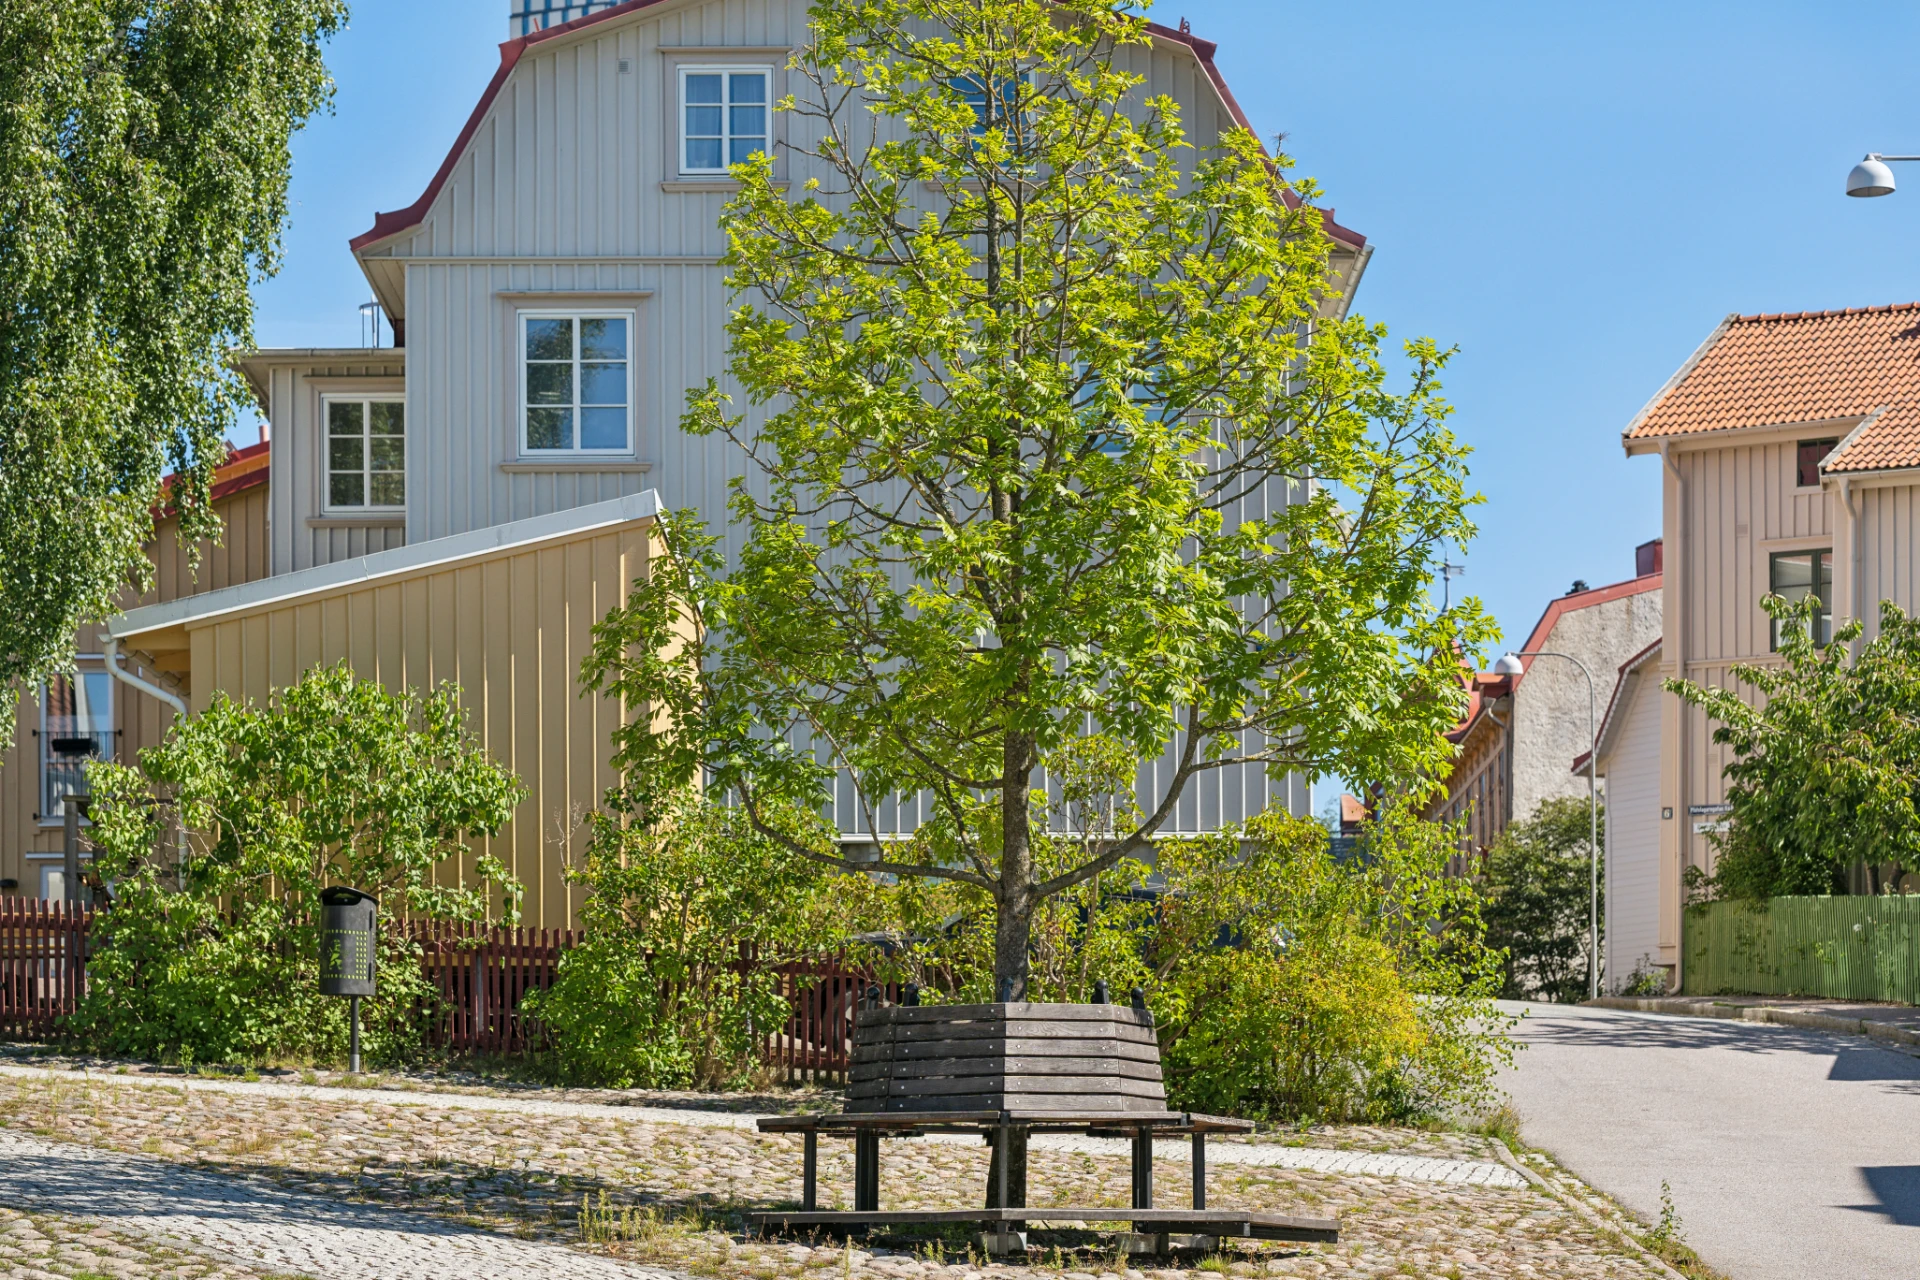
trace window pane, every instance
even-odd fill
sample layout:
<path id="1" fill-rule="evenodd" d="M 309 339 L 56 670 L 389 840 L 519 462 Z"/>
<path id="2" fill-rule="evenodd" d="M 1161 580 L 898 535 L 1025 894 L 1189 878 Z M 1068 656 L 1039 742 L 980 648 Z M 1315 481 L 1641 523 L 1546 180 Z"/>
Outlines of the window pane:
<path id="1" fill-rule="evenodd" d="M 370 405 L 371 417 L 370 429 L 374 434 L 399 435 L 404 434 L 404 415 L 405 405 L 401 402 L 375 402 Z"/>
<path id="2" fill-rule="evenodd" d="M 356 472 L 363 469 L 363 451 L 364 441 L 358 437 L 334 437 L 329 440 L 328 461 L 330 470 L 337 471 Z"/>
<path id="3" fill-rule="evenodd" d="M 701 171 L 718 170 L 724 167 L 722 163 L 722 143 L 718 138 L 706 139 L 689 138 L 687 142 L 685 167 L 691 171 Z"/>
<path id="4" fill-rule="evenodd" d="M 1802 599 L 1813 582 L 1811 555 L 1807 553 L 1789 555 L 1777 555 L 1772 559 L 1771 588 L 1773 592 L 1792 600 Z"/>
<path id="5" fill-rule="evenodd" d="M 759 137 L 734 137 L 729 144 L 729 164 L 746 163 L 754 154 L 766 151 L 764 139 Z"/>
<path id="6" fill-rule="evenodd" d="M 624 405 L 626 401 L 626 364 L 622 363 L 583 363 L 581 404 Z"/>
<path id="7" fill-rule="evenodd" d="M 358 435 L 364 431 L 363 404 L 356 402 L 331 402 L 328 407 L 329 433 L 333 435 Z"/>
<path id="8" fill-rule="evenodd" d="M 766 108 L 761 106 L 736 106 L 729 109 L 730 135 L 736 138 L 750 137 L 756 139 L 764 137 L 766 130 Z"/>
<path id="9" fill-rule="evenodd" d="M 627 358 L 626 320 L 620 317 L 582 320 L 581 349 L 582 360 L 623 360 Z"/>
<path id="10" fill-rule="evenodd" d="M 526 324 L 526 357 L 531 360 L 569 360 L 573 358 L 573 321 L 569 318 L 554 319 L 527 319 Z"/>
<path id="11" fill-rule="evenodd" d="M 570 364 L 530 364 L 526 369 L 528 403 L 534 405 L 572 404 L 573 370 Z"/>
<path id="12" fill-rule="evenodd" d="M 370 446 L 370 470 L 377 473 L 388 472 L 403 472 L 405 468 L 404 453 L 404 439 L 397 437 L 373 437 Z"/>
<path id="13" fill-rule="evenodd" d="M 371 478 L 372 505 L 381 506 L 404 506 L 404 475 L 392 473 L 376 473 Z"/>
<path id="14" fill-rule="evenodd" d="M 568 409 L 529 409 L 527 417 L 527 448 L 532 449 L 572 449 L 572 411 Z"/>
<path id="15" fill-rule="evenodd" d="M 582 410 L 581 447 L 587 449 L 624 449 L 628 447 L 627 430 L 627 411 L 623 408 L 590 408 Z"/>
<path id="16" fill-rule="evenodd" d="M 1798 442 L 1797 447 L 1797 482 L 1800 487 L 1807 488 L 1818 487 L 1821 482 L 1819 467 L 1838 442 L 1836 438 Z"/>
<path id="17" fill-rule="evenodd" d="M 704 74 L 690 74 L 685 77 L 685 99 L 687 103 L 722 103 L 722 76 L 716 72 Z"/>
<path id="18" fill-rule="evenodd" d="M 733 73 L 730 77 L 730 101 L 735 104 L 756 103 L 767 103 L 767 78 L 764 73 L 753 72 L 751 73 Z"/>
<path id="19" fill-rule="evenodd" d="M 723 107 L 716 106 L 688 107 L 686 115 L 686 132 L 690 139 L 696 137 L 714 137 L 722 134 Z"/>
<path id="20" fill-rule="evenodd" d="M 329 503 L 335 507 L 364 506 L 364 488 L 363 477 L 358 474 L 336 474 L 330 477 L 329 486 Z"/>

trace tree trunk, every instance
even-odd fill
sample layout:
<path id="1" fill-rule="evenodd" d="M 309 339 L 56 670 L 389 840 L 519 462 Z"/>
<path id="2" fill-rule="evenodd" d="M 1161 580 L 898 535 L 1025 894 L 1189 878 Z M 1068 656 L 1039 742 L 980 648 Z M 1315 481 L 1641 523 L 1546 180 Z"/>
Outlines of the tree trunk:
<path id="1" fill-rule="evenodd" d="M 1002 853 L 1000 882 L 994 894 L 997 908 L 994 973 L 994 999 L 1026 1000 L 1034 886 L 1028 793 L 1032 768 L 1032 740 L 1022 735 L 1010 735 L 1005 744 L 1002 795 Z"/>

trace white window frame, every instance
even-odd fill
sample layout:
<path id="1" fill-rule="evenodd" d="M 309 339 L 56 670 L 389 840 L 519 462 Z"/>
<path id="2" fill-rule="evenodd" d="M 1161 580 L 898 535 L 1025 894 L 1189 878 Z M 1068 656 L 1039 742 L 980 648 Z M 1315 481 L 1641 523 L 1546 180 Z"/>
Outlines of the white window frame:
<path id="1" fill-rule="evenodd" d="M 698 169 L 687 167 L 687 112 L 686 79 L 690 75 L 757 73 L 764 77 L 767 96 L 764 106 L 767 113 L 765 138 L 768 156 L 774 155 L 774 67 L 770 64 L 718 64 L 684 63 L 678 66 L 676 106 L 676 173 L 686 177 L 728 177 L 731 166 L 724 162 L 732 139 L 728 110 L 731 101 L 722 103 L 722 166 L 715 169 Z"/>
<path id="2" fill-rule="evenodd" d="M 47 770 L 51 757 L 51 735 L 48 727 L 49 683 L 42 681 L 38 689 L 39 727 L 36 773 L 37 796 L 35 807 L 39 812 L 38 825 L 42 827 L 60 827 L 64 825 L 64 815 L 49 812 Z M 106 690 L 105 725 L 110 744 L 108 753 L 90 758 L 98 760 L 117 760 L 118 739 L 115 712 L 116 682 L 104 666 L 89 665 L 87 654 L 82 656 L 74 678 L 97 674 L 106 676 L 104 684 Z M 83 816 L 83 825 L 90 825 Z"/>
<path id="3" fill-rule="evenodd" d="M 350 393 L 330 392 L 322 395 L 319 413 L 321 510 L 327 516 L 345 516 L 401 514 L 407 510 L 405 502 L 399 505 L 378 505 L 369 501 L 360 505 L 348 506 L 334 504 L 331 494 L 330 406 L 336 403 L 357 403 L 370 407 L 364 423 L 367 429 L 362 440 L 371 441 L 371 405 L 375 403 L 399 404 L 402 408 L 402 439 L 407 442 L 405 447 L 407 467 L 401 472 L 410 493 L 410 470 L 412 455 L 412 437 L 406 411 L 406 398 L 403 393 L 385 392 Z M 371 471 L 364 466 L 360 473 L 367 478 L 367 496 L 371 498 Z"/>
<path id="4" fill-rule="evenodd" d="M 525 308 L 516 311 L 514 324 L 517 415 L 517 456 L 532 460 L 589 457 L 630 458 L 636 456 L 637 416 L 635 376 L 635 350 L 638 312 L 630 308 Z M 529 403 L 527 393 L 527 321 L 541 319 L 573 319 L 573 377 L 574 446 L 560 449 L 530 448 L 527 431 Z M 626 325 L 626 386 L 627 444 L 617 448 L 583 448 L 578 444 L 581 429 L 580 406 L 581 379 L 578 374 L 580 363 L 581 321 L 597 319 L 622 319 Z"/>

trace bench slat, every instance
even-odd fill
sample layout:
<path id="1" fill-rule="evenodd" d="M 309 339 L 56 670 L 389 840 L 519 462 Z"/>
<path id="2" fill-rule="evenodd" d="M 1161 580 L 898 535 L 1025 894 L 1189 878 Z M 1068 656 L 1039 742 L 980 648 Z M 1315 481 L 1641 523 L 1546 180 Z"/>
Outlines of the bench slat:
<path id="1" fill-rule="evenodd" d="M 1157 1081 L 1163 1080 L 1160 1063 L 1109 1057 L 1060 1056 L 1035 1057 L 1023 1056 L 989 1056 L 933 1059 L 921 1061 L 855 1063 L 850 1072 L 850 1082 L 858 1083 L 882 1079 L 916 1079 L 962 1076 L 1009 1075 L 1014 1076 L 1088 1075 Z"/>

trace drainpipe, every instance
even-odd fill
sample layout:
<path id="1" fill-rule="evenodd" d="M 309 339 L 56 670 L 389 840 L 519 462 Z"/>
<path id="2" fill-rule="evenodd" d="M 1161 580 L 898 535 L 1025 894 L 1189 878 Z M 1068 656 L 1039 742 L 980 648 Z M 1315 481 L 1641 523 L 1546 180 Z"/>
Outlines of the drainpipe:
<path id="1" fill-rule="evenodd" d="M 104 639 L 103 654 L 108 671 L 119 681 L 168 705 L 182 718 L 187 714 L 187 707 L 182 699 L 158 685 L 147 681 L 120 666 L 119 642 L 117 638 L 110 635 Z"/>
<path id="2" fill-rule="evenodd" d="M 1861 523 L 1864 510 L 1864 498 L 1859 511 L 1855 510 L 1850 475 L 1842 474 L 1840 478 L 1840 494 L 1849 518 L 1849 545 L 1848 578 L 1850 613 L 1856 618 L 1862 617 L 1860 564 Z M 1857 660 L 1861 641 L 1858 637 L 1850 644 L 1851 656 Z"/>
<path id="3" fill-rule="evenodd" d="M 188 714 L 183 699 L 156 684 L 145 680 L 120 666 L 119 639 L 109 635 L 104 638 L 103 653 L 107 669 L 115 679 L 170 706 L 181 720 Z M 176 864 L 176 888 L 184 892 L 185 870 L 188 854 L 187 832 L 184 826 L 176 820 L 173 824 Z"/>

